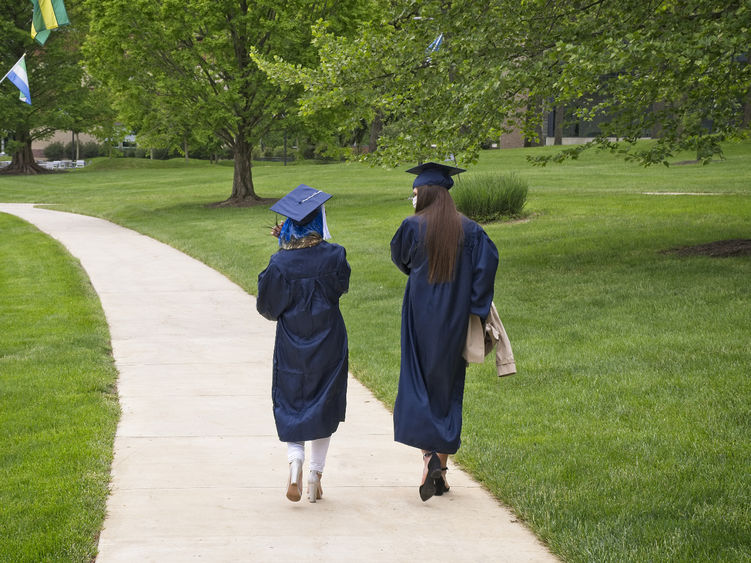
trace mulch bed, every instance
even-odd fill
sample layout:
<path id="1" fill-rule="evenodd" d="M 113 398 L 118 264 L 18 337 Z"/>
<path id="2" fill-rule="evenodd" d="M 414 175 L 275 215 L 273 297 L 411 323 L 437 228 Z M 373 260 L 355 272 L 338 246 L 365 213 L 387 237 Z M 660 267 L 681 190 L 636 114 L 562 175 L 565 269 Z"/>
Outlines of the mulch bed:
<path id="1" fill-rule="evenodd" d="M 664 254 L 675 254 L 681 256 L 697 256 L 720 257 L 751 256 L 751 239 L 733 239 L 729 240 L 717 241 L 700 245 L 680 247 L 663 251 Z"/>

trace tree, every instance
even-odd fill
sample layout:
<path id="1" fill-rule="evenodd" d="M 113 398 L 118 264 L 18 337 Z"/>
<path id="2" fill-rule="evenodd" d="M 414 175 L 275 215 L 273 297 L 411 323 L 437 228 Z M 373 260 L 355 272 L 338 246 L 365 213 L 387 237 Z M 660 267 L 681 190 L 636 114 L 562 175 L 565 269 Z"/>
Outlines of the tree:
<path id="1" fill-rule="evenodd" d="M 12 137 L 5 150 L 13 154 L 11 164 L 2 170 L 3 173 L 18 173 L 33 174 L 47 172 L 35 162 L 31 147 L 32 141 L 49 137 L 56 130 L 87 130 L 86 123 L 92 123 L 100 113 L 102 108 L 81 67 L 78 46 L 86 27 L 78 13 L 73 11 L 70 19 L 75 24 L 54 30 L 44 46 L 38 45 L 30 36 L 32 8 L 29 2 L 4 2 L 0 6 L 0 54 L 4 69 L 9 69 L 25 53 L 32 105 L 21 103 L 18 98 L 19 91 L 7 79 L 0 87 L 0 121 Z"/>
<path id="2" fill-rule="evenodd" d="M 233 151 L 234 175 L 231 195 L 224 204 L 233 205 L 249 204 L 259 199 L 252 183 L 251 150 L 261 137 L 279 124 L 280 117 L 292 108 L 300 92 L 297 86 L 280 86 L 269 81 L 250 57 L 250 50 L 266 55 L 283 54 L 290 62 L 314 64 L 316 54 L 310 45 L 311 25 L 319 19 L 326 20 L 333 29 L 340 31 L 355 13 L 356 0 L 325 2 L 310 0 L 283 1 L 279 0 L 86 0 L 85 4 L 92 16 L 92 28 L 85 47 L 88 68 L 108 86 L 124 121 L 148 135 L 165 134 L 178 124 L 192 124 L 193 129 L 207 136 L 214 135 Z"/>
<path id="3" fill-rule="evenodd" d="M 751 67 L 746 63 L 751 37 L 750 8 L 744 0 L 501 0 L 494 2 L 473 0 L 392 0 L 359 29 L 353 38 L 339 36 L 321 25 L 314 36 L 322 63 L 314 69 L 267 60 L 263 68 L 278 81 L 303 84 L 306 90 L 301 102 L 302 113 L 333 112 L 339 115 L 339 127 L 348 127 L 354 122 L 381 114 L 385 125 L 377 153 L 366 157 L 389 163 L 457 155 L 466 162 L 474 160 L 483 141 L 520 126 L 527 139 L 538 140 L 543 115 L 555 107 L 574 107 L 578 118 L 601 117 L 602 134 L 591 143 L 563 150 L 553 159 L 574 158 L 591 146 L 599 146 L 646 164 L 664 162 L 677 150 L 692 148 L 704 162 L 721 153 L 719 141 L 743 135 L 743 105 L 751 88 Z M 657 141 L 645 146 L 637 140 L 658 126 L 661 133 Z M 436 52 L 425 49 L 442 33 L 444 42 Z M 544 164 L 550 157 L 535 159 Z"/>

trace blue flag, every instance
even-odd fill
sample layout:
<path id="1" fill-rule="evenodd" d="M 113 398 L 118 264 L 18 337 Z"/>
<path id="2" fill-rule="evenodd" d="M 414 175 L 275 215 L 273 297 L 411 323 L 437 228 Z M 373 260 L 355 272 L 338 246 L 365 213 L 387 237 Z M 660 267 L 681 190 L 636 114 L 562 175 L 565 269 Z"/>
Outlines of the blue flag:
<path id="1" fill-rule="evenodd" d="M 7 77 L 20 91 L 19 99 L 27 104 L 31 105 L 30 96 L 30 92 L 24 54 L 5 76 L 4 75 L 3 80 Z"/>
<path id="2" fill-rule="evenodd" d="M 429 47 L 425 50 L 429 52 L 433 52 L 438 51 L 443 41 L 443 33 L 442 33 L 428 46 Z"/>

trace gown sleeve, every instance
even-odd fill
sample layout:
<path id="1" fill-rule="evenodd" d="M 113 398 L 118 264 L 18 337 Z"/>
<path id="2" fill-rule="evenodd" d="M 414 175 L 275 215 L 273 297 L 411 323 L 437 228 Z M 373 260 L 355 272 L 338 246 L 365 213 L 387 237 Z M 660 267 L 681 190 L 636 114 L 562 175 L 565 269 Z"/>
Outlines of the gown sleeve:
<path id="1" fill-rule="evenodd" d="M 264 271 L 258 275 L 258 296 L 256 301 L 257 311 L 267 319 L 275 321 L 288 308 L 290 294 L 287 282 L 278 267 L 274 264 L 272 260 Z"/>
<path id="2" fill-rule="evenodd" d="M 393 237 L 391 243 L 391 258 L 395 265 L 405 274 L 409 276 L 411 269 L 412 248 L 414 241 L 414 230 L 410 228 L 405 218 Z"/>
<path id="3" fill-rule="evenodd" d="M 478 316 L 484 320 L 488 315 L 493 300 L 495 276 L 498 265 L 498 252 L 495 245 L 485 232 L 481 231 L 473 260 L 473 273 L 471 293 L 470 313 Z"/>
<path id="4" fill-rule="evenodd" d="M 342 246 L 342 249 L 339 266 L 337 272 L 337 280 L 338 286 L 337 288 L 340 295 L 348 292 L 351 270 L 346 258 L 346 251 Z"/>

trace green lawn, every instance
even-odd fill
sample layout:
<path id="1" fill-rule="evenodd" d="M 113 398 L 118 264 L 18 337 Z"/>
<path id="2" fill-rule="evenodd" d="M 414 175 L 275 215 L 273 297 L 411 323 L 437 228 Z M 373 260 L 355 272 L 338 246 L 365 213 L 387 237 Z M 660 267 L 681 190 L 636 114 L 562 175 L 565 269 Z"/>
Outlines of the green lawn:
<path id="1" fill-rule="evenodd" d="M 661 252 L 674 247 L 751 236 L 751 143 L 726 146 L 726 160 L 709 164 L 642 168 L 596 152 L 562 165 L 532 169 L 524 159 L 531 149 L 484 152 L 474 170 L 516 172 L 529 182 L 529 221 L 485 226 L 501 254 L 495 300 L 514 347 L 519 374 L 498 381 L 491 362 L 470 368 L 465 399 L 465 426 L 458 461 L 515 510 L 557 554 L 568 561 L 751 561 L 751 289 L 751 258 L 681 257 Z M 229 195 L 232 167 L 180 161 L 154 162 L 121 159 L 70 173 L 29 178 L 0 177 L 0 201 L 29 201 L 59 204 L 60 208 L 104 217 L 169 243 L 221 271 L 254 294 L 257 276 L 276 247 L 266 228 L 275 218 L 264 208 L 207 208 Z M 352 269 L 351 292 L 341 301 L 350 336 L 351 370 L 388 405 L 393 403 L 398 375 L 400 306 L 405 277 L 390 264 L 388 244 L 401 219 L 411 212 L 411 175 L 357 164 L 298 165 L 254 167 L 256 189 L 263 197 L 279 197 L 301 182 L 333 193 L 327 212 L 334 241 L 346 246 Z M 696 196 L 646 195 L 648 191 L 713 193 Z"/>
<path id="2" fill-rule="evenodd" d="M 18 218 L 0 214 L 0 369 L 0 561 L 90 561 L 96 553 L 96 538 L 104 516 L 114 434 L 119 411 L 114 388 L 116 373 L 111 356 L 108 330 L 97 297 L 80 265 L 57 243 Z"/>

